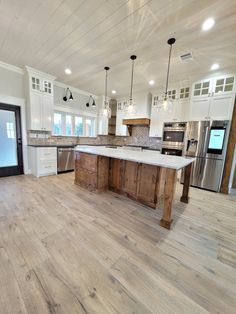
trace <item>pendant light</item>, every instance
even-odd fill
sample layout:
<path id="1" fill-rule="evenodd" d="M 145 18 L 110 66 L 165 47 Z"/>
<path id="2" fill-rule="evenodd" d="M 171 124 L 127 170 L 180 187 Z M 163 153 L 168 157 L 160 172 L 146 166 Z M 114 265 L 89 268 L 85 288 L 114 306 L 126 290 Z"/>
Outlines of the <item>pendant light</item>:
<path id="1" fill-rule="evenodd" d="M 172 45 L 176 42 L 176 39 L 174 38 L 170 38 L 169 40 L 168 38 L 167 44 L 170 45 L 169 55 L 168 62 L 167 72 L 166 83 L 165 91 L 163 100 L 160 101 L 157 108 L 159 112 L 160 111 L 172 111 L 173 104 L 173 100 L 169 98 L 168 97 L 168 85 L 169 81 L 170 63 L 172 49 Z"/>
<path id="2" fill-rule="evenodd" d="M 104 66 L 105 73 L 106 71 L 105 78 L 105 98 L 102 111 L 102 115 L 106 116 L 107 118 L 111 118 L 111 110 L 109 106 L 109 101 L 107 99 L 107 84 L 108 72 L 110 68 L 107 65 L 105 68 Z"/>
<path id="3" fill-rule="evenodd" d="M 128 114 L 132 114 L 131 115 L 135 113 L 135 105 L 133 101 L 133 84 L 134 68 L 134 62 L 137 58 L 137 56 L 135 55 L 131 55 L 130 58 L 132 61 L 131 79 L 130 92 L 130 96 L 129 103 L 127 107 Z"/>

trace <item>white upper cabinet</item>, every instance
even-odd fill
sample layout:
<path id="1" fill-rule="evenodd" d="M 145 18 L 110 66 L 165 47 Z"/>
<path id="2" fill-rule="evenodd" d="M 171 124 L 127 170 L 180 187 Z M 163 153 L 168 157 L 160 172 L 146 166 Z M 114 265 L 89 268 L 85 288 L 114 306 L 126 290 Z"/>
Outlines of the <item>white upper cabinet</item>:
<path id="1" fill-rule="evenodd" d="M 125 108 L 127 107 L 128 101 L 126 100 L 121 100 L 117 102 L 116 122 L 116 135 L 119 136 L 128 136 L 128 130 L 126 125 L 123 125 L 123 119 L 125 119 Z"/>
<path id="2" fill-rule="evenodd" d="M 233 109 L 235 98 L 235 94 L 231 93 L 226 93 L 228 94 L 222 93 L 224 94 L 216 95 L 215 94 L 210 98 L 209 111 L 209 115 L 210 119 L 215 120 L 230 120 L 232 116 Z"/>
<path id="3" fill-rule="evenodd" d="M 193 85 L 192 92 L 192 97 L 195 98 L 201 98 L 209 96 L 211 92 L 212 88 L 212 80 L 208 79 L 200 81 L 194 83 Z"/>
<path id="4" fill-rule="evenodd" d="M 210 98 L 210 97 L 201 98 L 201 97 L 199 98 L 193 98 L 191 99 L 190 112 L 189 119 L 190 121 L 199 120 L 210 120 L 209 112 Z"/>
<path id="5" fill-rule="evenodd" d="M 106 109 L 105 108 L 105 97 L 103 96 L 99 96 L 97 101 L 98 107 L 98 125 L 97 134 L 100 135 L 108 135 L 108 121 L 109 123 L 108 113 Z M 110 101 L 110 100 L 111 99 L 107 100 Z"/>
<path id="6" fill-rule="evenodd" d="M 194 83 L 190 107 L 190 111 L 189 120 L 230 120 L 232 116 L 235 94 L 235 75 L 225 75 L 223 76 L 217 77 L 202 81 Z"/>
<path id="7" fill-rule="evenodd" d="M 164 122 L 171 122 L 173 121 L 184 122 L 188 121 L 190 104 L 190 87 L 185 84 L 180 84 L 180 87 L 171 89 L 168 92 L 168 96 L 173 102 L 172 108 L 168 111 L 159 111 L 158 108 L 159 101 L 161 101 L 163 97 L 160 95 L 153 95 L 152 101 L 151 114 L 151 119 L 149 136 L 154 137 L 162 137 L 163 126 Z"/>
<path id="8" fill-rule="evenodd" d="M 53 82 L 55 79 L 55 77 L 39 71 L 29 67 L 26 67 L 27 75 L 27 87 L 28 85 L 27 102 L 28 107 L 27 111 L 28 121 L 27 125 L 29 130 L 35 130 L 52 131 L 52 127 L 53 107 L 54 103 L 53 96 Z"/>
<path id="9" fill-rule="evenodd" d="M 212 91 L 212 95 L 217 95 L 221 96 L 223 94 L 235 93 L 235 76 L 233 75 L 226 75 L 228 76 L 223 76 L 213 79 Z"/>

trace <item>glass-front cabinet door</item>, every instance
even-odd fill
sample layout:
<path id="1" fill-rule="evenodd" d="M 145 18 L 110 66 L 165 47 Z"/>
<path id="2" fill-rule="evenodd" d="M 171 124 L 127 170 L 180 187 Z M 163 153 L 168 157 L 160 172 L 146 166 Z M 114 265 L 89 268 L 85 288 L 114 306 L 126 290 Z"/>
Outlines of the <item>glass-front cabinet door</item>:
<path id="1" fill-rule="evenodd" d="M 52 82 L 51 82 L 47 80 L 43 80 L 43 91 L 46 93 L 51 95 L 52 93 Z"/>
<path id="2" fill-rule="evenodd" d="M 31 89 L 34 91 L 39 91 L 40 93 L 41 89 L 40 82 L 40 78 L 35 76 L 32 76 L 31 79 Z"/>
<path id="3" fill-rule="evenodd" d="M 194 83 L 193 88 L 193 97 L 207 97 L 209 94 L 211 90 L 211 81 L 209 80 L 205 80 L 207 81 L 202 81 Z"/>
<path id="4" fill-rule="evenodd" d="M 214 80 L 213 91 L 214 94 L 231 93 L 235 91 L 235 77 L 233 75 L 229 76 L 219 77 Z"/>

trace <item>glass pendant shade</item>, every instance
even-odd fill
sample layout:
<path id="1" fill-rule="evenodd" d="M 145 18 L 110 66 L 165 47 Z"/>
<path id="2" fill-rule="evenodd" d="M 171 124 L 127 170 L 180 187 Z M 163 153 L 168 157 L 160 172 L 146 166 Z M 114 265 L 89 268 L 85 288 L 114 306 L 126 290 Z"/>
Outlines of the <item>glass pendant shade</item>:
<path id="1" fill-rule="evenodd" d="M 125 109 L 127 113 L 126 114 L 126 115 L 131 116 L 136 114 L 136 112 L 137 112 L 135 103 L 133 101 L 133 83 L 134 67 L 134 61 L 136 60 L 137 56 L 135 55 L 131 55 L 130 58 L 132 61 L 132 66 L 131 77 L 130 94 L 130 99 L 128 105 Z"/>
<path id="2" fill-rule="evenodd" d="M 172 112 L 173 110 L 173 101 L 172 99 L 168 97 L 168 84 L 169 80 L 170 64 L 172 48 L 172 46 L 176 41 L 176 39 L 174 38 L 169 38 L 167 42 L 170 46 L 168 62 L 167 75 L 166 80 L 166 84 L 165 91 L 163 99 L 158 102 L 157 110 L 160 112 Z"/>
<path id="3" fill-rule="evenodd" d="M 173 106 L 174 104 L 172 99 L 168 98 L 165 98 L 163 99 L 158 102 L 157 109 L 158 112 L 172 112 L 173 110 Z"/>
<path id="4" fill-rule="evenodd" d="M 105 68 L 104 68 L 106 72 L 105 81 L 105 97 L 102 108 L 100 111 L 100 115 L 105 116 L 103 117 L 111 118 L 111 109 L 109 105 L 109 101 L 107 99 L 107 73 L 110 68 L 106 66 Z"/>

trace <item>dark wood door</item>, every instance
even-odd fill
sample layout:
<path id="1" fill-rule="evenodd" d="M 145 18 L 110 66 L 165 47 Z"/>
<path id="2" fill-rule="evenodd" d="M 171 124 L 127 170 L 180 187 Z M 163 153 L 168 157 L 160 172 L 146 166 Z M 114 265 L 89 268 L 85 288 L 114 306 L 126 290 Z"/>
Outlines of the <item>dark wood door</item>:
<path id="1" fill-rule="evenodd" d="M 11 105 L 5 104 L 0 103 L 0 177 L 7 176 L 18 175 L 23 174 L 23 167 L 22 144 L 21 120 L 20 113 L 20 107 Z"/>

